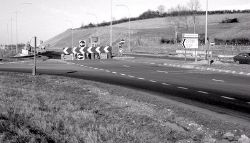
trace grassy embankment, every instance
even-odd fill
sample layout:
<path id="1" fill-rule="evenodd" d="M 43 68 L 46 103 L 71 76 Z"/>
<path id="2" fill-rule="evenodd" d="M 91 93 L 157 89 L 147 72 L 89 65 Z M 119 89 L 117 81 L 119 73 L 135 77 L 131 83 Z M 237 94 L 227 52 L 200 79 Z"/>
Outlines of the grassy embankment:
<path id="1" fill-rule="evenodd" d="M 161 44 L 160 42 L 161 38 L 173 39 L 175 33 L 174 22 L 178 21 L 183 28 L 179 28 L 180 33 L 193 33 L 193 27 L 190 15 L 185 21 L 185 17 L 174 17 L 158 18 L 150 19 L 135 21 L 131 22 L 131 46 L 134 51 L 148 52 L 155 53 L 162 53 L 171 52 L 177 49 L 181 49 L 181 45 L 177 45 Z M 223 39 L 242 38 L 250 38 L 250 14 L 224 14 L 222 15 L 209 15 L 208 20 L 208 35 L 210 39 L 217 38 Z M 91 36 L 100 36 L 102 45 L 106 45 L 109 44 L 109 27 L 101 27 L 97 28 L 77 30 L 74 30 L 74 46 L 77 46 L 80 39 L 87 39 Z M 50 44 L 52 49 L 61 51 L 66 46 L 71 46 L 71 32 L 72 31 L 68 30 L 52 38 L 46 42 Z M 128 41 L 128 23 L 123 23 L 121 24 L 114 25 L 113 32 L 113 40 L 114 50 L 115 52 L 118 46 L 117 44 L 122 38 Z M 205 33 L 205 16 L 198 16 L 196 29 L 197 33 Z M 239 23 L 226 23 L 222 24 L 221 21 L 227 18 L 238 18 Z M 127 41 L 124 46 L 126 50 L 129 43 Z M 185 25 L 186 20 L 188 24 L 188 30 Z"/>
<path id="2" fill-rule="evenodd" d="M 19 74 L 2 72 L 0 75 L 0 142 L 47 142 L 51 143 L 56 142 L 60 143 L 95 142 L 112 142 L 116 143 L 127 142 L 148 142 L 152 143 L 167 142 L 212 142 L 216 140 L 225 140 L 230 139 L 222 135 L 229 131 L 234 134 L 233 140 L 238 140 L 243 133 L 249 134 L 250 130 L 246 127 L 239 127 L 239 125 L 214 119 L 205 115 L 184 109 L 175 108 L 176 111 L 173 110 L 174 106 L 163 104 L 158 100 L 140 92 L 136 92 L 116 86 L 114 87 L 93 82 L 56 76 L 39 76 L 33 77 L 26 74 Z"/>

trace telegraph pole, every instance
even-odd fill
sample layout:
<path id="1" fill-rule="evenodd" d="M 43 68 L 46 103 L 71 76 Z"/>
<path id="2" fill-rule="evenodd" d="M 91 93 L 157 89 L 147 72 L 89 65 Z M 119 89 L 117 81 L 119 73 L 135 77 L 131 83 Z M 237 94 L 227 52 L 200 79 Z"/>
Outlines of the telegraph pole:
<path id="1" fill-rule="evenodd" d="M 34 63 L 32 73 L 33 76 L 37 75 L 36 74 L 36 48 L 37 42 L 36 44 L 37 40 L 37 38 L 35 35 L 34 40 Z"/>

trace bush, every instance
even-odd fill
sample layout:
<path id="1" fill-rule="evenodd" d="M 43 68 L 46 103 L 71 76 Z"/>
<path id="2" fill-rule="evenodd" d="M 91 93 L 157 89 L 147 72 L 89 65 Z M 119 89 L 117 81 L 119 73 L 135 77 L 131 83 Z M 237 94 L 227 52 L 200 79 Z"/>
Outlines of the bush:
<path id="1" fill-rule="evenodd" d="M 250 39 L 246 38 L 237 38 L 232 39 L 228 40 L 230 39 L 223 40 L 225 39 L 221 39 L 215 38 L 214 40 L 216 45 L 250 45 Z"/>
<path id="2" fill-rule="evenodd" d="M 174 39 L 169 40 L 171 39 L 169 39 L 161 38 L 160 41 L 161 44 L 174 44 L 175 43 Z"/>
<path id="3" fill-rule="evenodd" d="M 233 19 L 226 18 L 224 21 L 223 19 L 221 23 L 238 23 L 239 22 L 237 18 L 231 18 Z"/>

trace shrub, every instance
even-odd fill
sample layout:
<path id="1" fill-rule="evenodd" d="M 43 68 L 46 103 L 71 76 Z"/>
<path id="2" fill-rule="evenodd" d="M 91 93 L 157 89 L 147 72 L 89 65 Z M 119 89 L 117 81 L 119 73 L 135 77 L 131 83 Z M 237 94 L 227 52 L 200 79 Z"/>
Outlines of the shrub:
<path id="1" fill-rule="evenodd" d="M 221 23 L 238 23 L 239 22 L 237 18 L 231 18 L 233 19 L 226 18 L 224 21 L 223 19 Z"/>

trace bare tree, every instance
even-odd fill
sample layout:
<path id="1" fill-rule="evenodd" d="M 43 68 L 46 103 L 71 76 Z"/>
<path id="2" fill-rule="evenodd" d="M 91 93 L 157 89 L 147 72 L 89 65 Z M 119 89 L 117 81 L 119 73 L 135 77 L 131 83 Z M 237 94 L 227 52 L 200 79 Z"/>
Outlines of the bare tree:
<path id="1" fill-rule="evenodd" d="M 196 14 L 199 9 L 200 11 L 201 5 L 199 0 L 190 0 L 187 4 L 190 11 L 192 11 L 193 15 L 192 16 L 194 28 L 194 33 L 196 33 Z"/>
<path id="2" fill-rule="evenodd" d="M 159 5 L 157 9 L 158 9 L 159 14 L 162 15 L 165 11 L 165 6 L 163 5 Z"/>
<path id="3" fill-rule="evenodd" d="M 174 33 L 176 41 L 177 43 L 178 39 L 177 41 L 177 36 L 180 30 L 184 28 L 186 32 L 187 30 L 188 32 L 189 27 L 188 26 L 188 17 L 187 13 L 188 9 L 184 6 L 180 5 L 178 5 L 175 7 L 170 9 L 169 11 L 170 13 L 174 13 L 175 17 L 172 17 L 171 20 L 171 24 L 174 28 L 175 33 Z"/>

